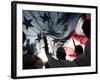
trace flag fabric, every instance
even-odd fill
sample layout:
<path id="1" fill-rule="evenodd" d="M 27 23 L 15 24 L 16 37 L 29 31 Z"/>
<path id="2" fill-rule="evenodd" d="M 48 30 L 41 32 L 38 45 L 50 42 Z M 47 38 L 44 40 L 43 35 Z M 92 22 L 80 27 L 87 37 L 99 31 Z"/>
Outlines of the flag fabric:
<path id="1" fill-rule="evenodd" d="M 35 54 L 36 55 L 40 53 L 42 47 L 43 48 L 44 46 L 43 37 L 46 37 L 47 39 L 49 50 L 50 53 L 55 57 L 56 57 L 56 52 L 57 48 L 64 45 L 67 40 L 68 42 L 69 38 L 69 37 L 75 30 L 81 15 L 84 15 L 81 13 L 77 13 L 61 12 L 57 12 L 45 11 L 41 11 L 27 10 L 23 10 L 23 27 L 22 29 L 26 36 L 26 39 L 24 43 L 27 44 L 27 39 L 28 41 L 29 39 L 29 43 L 28 44 L 32 46 L 31 47 L 32 49 L 27 48 L 26 51 L 30 50 L 31 54 Z M 78 41 L 81 41 L 82 39 L 77 38 L 78 36 L 77 34 L 73 34 L 74 38 Z M 26 46 L 25 44 L 24 47 Z"/>
<path id="2" fill-rule="evenodd" d="M 84 21 L 81 16 L 80 18 L 75 29 L 76 30 L 72 32 L 69 39 L 65 42 L 63 46 L 67 56 L 66 57 L 67 60 L 73 61 L 77 56 L 75 52 L 75 45 L 81 45 L 84 51 L 84 49 L 85 45 L 88 40 L 88 39 L 83 32 L 82 27 Z M 73 39 L 74 41 L 76 43 L 73 43 Z"/>

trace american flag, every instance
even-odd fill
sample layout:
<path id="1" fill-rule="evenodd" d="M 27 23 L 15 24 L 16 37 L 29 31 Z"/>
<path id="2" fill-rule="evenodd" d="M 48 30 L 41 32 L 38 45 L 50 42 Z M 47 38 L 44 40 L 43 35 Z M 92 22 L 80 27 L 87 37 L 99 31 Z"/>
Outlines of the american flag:
<path id="1" fill-rule="evenodd" d="M 76 34 L 78 34 L 76 33 L 80 31 L 75 30 L 78 25 L 80 18 L 83 14 L 84 13 L 77 13 L 61 12 L 57 12 L 45 11 L 41 11 L 27 10 L 23 10 L 23 32 L 26 36 L 27 37 L 22 39 L 24 39 L 23 45 L 25 48 L 25 50 L 23 50 L 23 54 L 27 54 L 25 53 L 30 52 L 30 54 L 39 55 L 41 58 L 41 55 L 38 53 L 41 53 L 41 50 L 45 45 L 43 41 L 43 37 L 46 37 L 47 39 L 48 46 L 49 50 L 49 53 L 51 53 L 53 57 L 57 58 L 56 57 L 56 52 L 57 48 L 61 46 L 65 47 L 69 45 L 67 44 L 66 44 L 71 38 L 72 37 L 72 33 L 75 32 L 73 35 L 74 39 L 78 41 L 79 41 L 80 45 L 81 44 L 80 39 L 76 38 L 75 39 L 75 35 Z M 42 58 L 44 59 L 44 61 L 46 60 L 47 62 L 47 57 L 46 59 Z M 27 44 L 29 45 L 27 48 Z M 42 57 L 43 55 L 43 51 L 42 53 Z M 74 49 L 71 47 L 70 47 L 70 48 Z M 69 54 L 68 51 L 67 54 Z M 44 57 L 46 57 L 45 55 Z"/>

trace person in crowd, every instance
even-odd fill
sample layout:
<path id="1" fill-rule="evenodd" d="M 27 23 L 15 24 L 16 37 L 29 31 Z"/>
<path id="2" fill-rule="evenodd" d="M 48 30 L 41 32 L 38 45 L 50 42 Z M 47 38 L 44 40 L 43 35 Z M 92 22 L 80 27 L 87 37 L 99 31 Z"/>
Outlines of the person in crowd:
<path id="1" fill-rule="evenodd" d="M 77 45 L 76 44 L 75 49 L 76 56 L 78 56 L 82 54 L 83 54 L 83 49 L 81 45 Z"/>
<path id="2" fill-rule="evenodd" d="M 56 53 L 58 53 L 56 55 L 58 59 L 59 60 L 54 59 L 54 58 L 49 56 L 48 58 L 48 62 L 46 64 L 46 68 L 52 68 L 65 67 L 72 67 L 76 66 L 75 62 L 73 62 L 66 60 L 66 55 L 65 51 L 63 47 L 60 47 L 58 48 Z"/>
<path id="3" fill-rule="evenodd" d="M 23 56 L 23 69 L 38 69 L 43 68 L 43 64 L 44 66 L 42 59 L 41 60 L 38 56 L 34 55 L 26 54 L 24 55 Z"/>
<path id="4" fill-rule="evenodd" d="M 66 55 L 65 51 L 63 47 L 59 47 L 57 50 L 57 54 L 56 55 L 58 59 L 58 62 L 62 64 L 59 66 L 64 67 L 69 67 L 76 66 L 76 64 L 75 63 L 68 60 L 66 60 Z"/>
<path id="5" fill-rule="evenodd" d="M 83 53 L 81 52 L 80 54 L 79 51 L 82 49 L 77 49 L 76 52 L 78 55 L 76 59 L 74 61 L 77 65 L 78 66 L 90 66 L 91 64 L 91 59 L 90 46 L 90 36 L 91 32 L 90 29 L 91 31 L 90 27 L 90 23 L 91 25 L 90 20 L 87 20 L 83 23 L 82 28 L 84 33 L 88 39 L 88 41 L 87 42 Z M 79 52 L 77 52 L 77 51 L 78 51 Z"/>

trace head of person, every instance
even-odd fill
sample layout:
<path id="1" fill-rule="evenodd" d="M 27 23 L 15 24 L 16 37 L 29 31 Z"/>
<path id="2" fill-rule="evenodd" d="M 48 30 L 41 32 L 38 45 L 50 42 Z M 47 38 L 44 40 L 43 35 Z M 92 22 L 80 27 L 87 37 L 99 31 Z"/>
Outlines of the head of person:
<path id="1" fill-rule="evenodd" d="M 56 55 L 59 60 L 65 60 L 66 59 L 66 55 L 65 51 L 63 47 L 59 47 L 57 50 Z"/>
<path id="2" fill-rule="evenodd" d="M 34 69 L 43 68 L 43 63 L 42 59 L 41 59 L 37 56 L 28 54 L 24 54 L 26 55 L 23 55 L 23 69 Z"/>
<path id="3" fill-rule="evenodd" d="M 75 51 L 78 56 L 82 54 L 83 53 L 83 49 L 82 46 L 78 45 L 75 46 Z"/>
<path id="4" fill-rule="evenodd" d="M 82 27 L 83 31 L 87 38 L 90 38 L 91 32 L 91 24 L 90 20 L 86 20 L 83 24 Z"/>

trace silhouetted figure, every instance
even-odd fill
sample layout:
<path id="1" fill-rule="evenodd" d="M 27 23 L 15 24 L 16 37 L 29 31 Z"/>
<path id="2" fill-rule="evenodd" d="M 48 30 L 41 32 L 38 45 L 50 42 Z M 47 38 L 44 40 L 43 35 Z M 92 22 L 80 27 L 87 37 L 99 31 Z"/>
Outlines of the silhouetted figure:
<path id="1" fill-rule="evenodd" d="M 75 49 L 75 53 L 78 55 L 82 54 L 83 53 L 83 49 L 81 45 L 75 45 L 75 42 L 73 38 L 72 38 Z"/>
<path id="2" fill-rule="evenodd" d="M 91 24 L 90 20 L 88 20 L 84 22 L 82 28 L 84 33 L 87 38 L 90 38 L 91 32 Z"/>
<path id="3" fill-rule="evenodd" d="M 42 59 L 41 59 L 37 56 L 28 54 L 24 54 L 26 55 L 23 55 L 23 69 L 36 69 L 43 68 L 43 63 Z"/>
<path id="4" fill-rule="evenodd" d="M 23 46 L 23 54 L 27 54 L 24 52 L 27 52 L 28 54 L 30 44 L 29 46 L 29 44 L 30 40 L 28 39 L 26 40 L 26 44 L 27 45 Z"/>
<path id="5" fill-rule="evenodd" d="M 56 55 L 59 61 L 60 60 L 66 60 L 66 54 L 63 47 L 59 47 L 57 50 L 57 54 Z"/>
<path id="6" fill-rule="evenodd" d="M 66 54 L 63 47 L 59 47 L 57 50 L 57 54 L 56 55 L 58 59 L 58 60 L 55 59 L 50 56 L 48 56 L 52 58 L 48 58 L 48 63 L 47 61 L 46 66 L 47 68 L 51 68 L 64 67 L 73 67 L 77 65 L 73 62 L 66 60 Z"/>
<path id="7" fill-rule="evenodd" d="M 91 22 L 92 21 L 88 20 L 86 21 L 85 21 L 82 27 L 83 31 L 88 39 L 88 40 L 85 47 L 85 51 L 84 51 L 86 56 L 88 57 L 88 64 L 91 65 Z"/>
<path id="8" fill-rule="evenodd" d="M 83 49 L 81 45 L 76 45 L 75 47 L 75 51 L 77 55 L 83 54 Z"/>
<path id="9" fill-rule="evenodd" d="M 43 36 L 43 38 L 45 46 L 44 46 L 46 54 L 50 53 L 49 52 L 49 50 L 47 40 L 46 36 Z"/>
<path id="10" fill-rule="evenodd" d="M 66 60 L 66 55 L 65 51 L 63 47 L 59 47 L 57 50 L 56 57 L 57 55 L 58 61 L 60 64 L 59 66 L 62 67 L 70 67 L 75 66 L 77 65 L 73 62 Z"/>
<path id="11" fill-rule="evenodd" d="M 84 33 L 89 40 L 87 42 L 84 50 L 84 54 L 78 54 L 78 57 L 73 61 L 79 66 L 90 66 L 91 64 L 91 59 L 90 46 L 90 36 L 91 32 L 90 25 L 90 20 L 88 20 L 84 22 L 82 28 Z M 79 52 L 77 49 L 76 52 L 78 51 Z M 80 50 L 81 50 L 81 49 L 80 48 Z"/>
<path id="12" fill-rule="evenodd" d="M 27 45 L 23 46 L 23 51 L 25 55 L 27 51 L 27 54 L 33 55 L 34 54 L 37 52 L 36 45 L 36 43 L 31 43 L 30 45 L 30 39 L 28 39 L 26 40 L 26 44 Z"/>
<path id="13" fill-rule="evenodd" d="M 24 32 L 23 33 L 23 45 L 25 41 L 26 40 L 26 36 Z"/>

